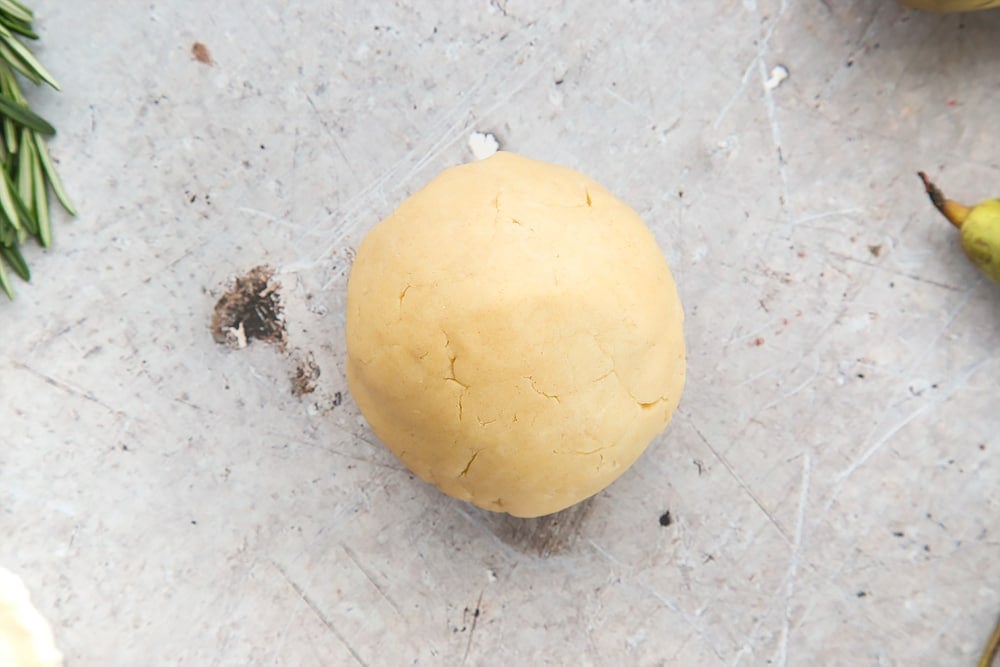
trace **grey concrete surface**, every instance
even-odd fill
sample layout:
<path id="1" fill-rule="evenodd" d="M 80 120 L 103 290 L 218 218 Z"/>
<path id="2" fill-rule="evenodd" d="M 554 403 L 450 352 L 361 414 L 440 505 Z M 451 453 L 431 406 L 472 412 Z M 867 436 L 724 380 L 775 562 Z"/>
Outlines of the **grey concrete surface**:
<path id="1" fill-rule="evenodd" d="M 924 168 L 955 198 L 974 200 L 1000 194 L 1000 13 L 944 17 L 909 11 L 888 0 L 567 3 L 450 0 L 432 3 L 265 1 L 38 2 L 39 54 L 65 89 L 32 93 L 33 105 L 60 129 L 51 149 L 81 215 L 57 218 L 54 249 L 27 251 L 36 278 L 0 307 L 0 564 L 24 578 L 72 667 L 120 665 L 960 665 L 972 663 L 1000 610 L 1000 292 L 965 262 L 953 229 L 930 208 L 914 172 Z M 673 268 L 686 309 L 690 377 L 678 414 L 635 467 L 594 500 L 554 518 L 519 523 L 448 499 L 409 475 L 365 428 L 343 377 L 343 304 L 352 246 L 399 202 L 446 166 L 473 159 L 466 140 L 476 130 L 495 132 L 505 149 L 576 167 L 633 205 L 654 230 Z M 288 351 L 257 343 L 236 351 L 215 344 L 208 329 L 213 306 L 232 278 L 259 264 L 275 266 L 286 308 Z M 315 393 L 292 397 L 289 376 L 309 354 L 322 371 Z M 207 45 L 211 65 L 191 57 L 195 41 Z M 789 78 L 765 85 L 779 64 Z"/>

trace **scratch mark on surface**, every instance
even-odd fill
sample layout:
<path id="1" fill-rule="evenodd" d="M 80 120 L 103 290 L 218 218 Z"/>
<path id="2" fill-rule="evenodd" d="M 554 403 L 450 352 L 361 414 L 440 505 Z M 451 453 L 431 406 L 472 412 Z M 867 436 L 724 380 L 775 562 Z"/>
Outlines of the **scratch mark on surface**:
<path id="1" fill-rule="evenodd" d="M 793 543 L 786 532 L 770 511 L 756 495 L 724 456 L 709 442 L 688 413 L 678 410 L 678 413 L 686 419 L 705 446 L 710 450 L 713 455 L 725 468 L 730 475 L 747 495 L 751 498 L 772 524 L 787 544 Z"/>
<path id="2" fill-rule="evenodd" d="M 852 461 L 846 468 L 836 475 L 829 496 L 823 508 L 823 512 L 817 521 L 821 521 L 827 514 L 842 491 L 850 477 L 869 461 L 905 427 L 929 411 L 938 407 L 967 386 L 968 380 L 981 368 L 995 360 L 991 358 L 987 358 L 972 365 L 956 382 L 955 387 L 935 401 L 925 403 L 898 422 L 874 442 L 859 456 Z M 890 403 L 885 409 L 882 416 L 871 430 L 865 440 L 869 441 L 882 424 L 889 411 L 899 403 Z"/>
<path id="3" fill-rule="evenodd" d="M 739 88 L 726 103 L 723 107 L 713 124 L 713 129 L 717 129 L 734 104 L 742 95 L 744 91 L 751 72 L 759 59 L 759 55 L 753 58 L 746 68 L 741 78 Z"/>
<path id="4" fill-rule="evenodd" d="M 774 373 L 778 370 L 776 367 L 771 367 L 752 376 L 734 385 L 734 387 L 741 387 L 746 385 L 751 384 L 761 378 Z"/>
<path id="5" fill-rule="evenodd" d="M 280 636 L 274 644 L 270 664 L 276 666 L 282 664 L 279 659 L 281 654 L 284 649 L 287 638 L 293 624 L 298 622 L 300 611 L 295 609 L 295 612 L 289 615 L 288 619 L 283 628 Z"/>
<path id="6" fill-rule="evenodd" d="M 473 615 L 473 619 L 464 655 L 461 664 L 465 665 L 467 661 L 473 640 L 473 636 L 477 627 L 478 619 L 481 614 L 481 605 L 484 591 L 481 591 Z"/>
<path id="7" fill-rule="evenodd" d="M 309 608 L 320 622 L 343 644 L 357 663 L 363 667 L 367 667 L 367 665 L 347 639 L 333 624 L 316 604 L 304 591 L 296 582 L 292 580 L 281 566 L 277 562 L 272 560 L 271 564 L 281 575 L 286 582 Z"/>
<path id="8" fill-rule="evenodd" d="M 749 332 L 745 334 L 737 336 L 735 327 L 730 334 L 729 338 L 723 342 L 723 348 L 728 347 L 734 344 L 747 340 L 756 336 L 762 332 L 774 328 L 780 324 L 784 318 L 780 317 L 775 317 Z M 738 324 L 736 328 L 740 328 Z"/>
<path id="9" fill-rule="evenodd" d="M 259 217 L 271 223 L 281 227 L 286 228 L 294 232 L 298 235 L 305 236 L 326 237 L 328 232 L 315 226 L 309 226 L 296 224 L 284 218 L 259 209 L 244 206 L 237 209 L 240 212 Z M 279 273 L 291 273 L 295 271 L 294 265 L 283 266 Z"/>
<path id="10" fill-rule="evenodd" d="M 289 438 L 289 441 L 308 447 L 322 450 L 333 455 L 375 467 L 391 470 L 398 473 L 409 474 L 408 470 L 402 466 L 396 466 L 373 459 L 357 456 L 340 451 L 321 444 Z M 377 449 L 376 445 L 363 438 L 335 425 L 332 427 L 352 439 Z"/>
<path id="11" fill-rule="evenodd" d="M 362 563 L 355 552 L 345 544 L 341 544 L 342 548 L 355 565 L 375 588 L 380 595 L 387 601 L 399 617 L 406 620 L 400 609 L 392 598 L 387 594 L 383 588 L 375 579 L 366 567 Z"/>
<path id="12" fill-rule="evenodd" d="M 640 588 L 651 595 L 667 608 L 682 618 L 684 622 L 692 628 L 697 635 L 711 650 L 719 659 L 720 661 L 724 659 L 720 650 L 708 635 L 708 633 L 702 624 L 698 622 L 697 617 L 690 614 L 683 610 L 670 600 L 652 588 L 644 586 L 640 586 Z"/>
<path id="13" fill-rule="evenodd" d="M 834 251 L 828 251 L 827 254 L 845 261 L 862 265 L 897 276 L 950 291 L 957 292 L 964 292 L 965 288 L 952 285 L 933 280 L 914 274 L 903 271 L 878 263 L 856 258 Z"/>
<path id="14" fill-rule="evenodd" d="M 771 131 L 777 166 L 782 186 L 781 209 L 784 213 L 789 202 L 789 194 L 788 177 L 786 165 L 782 150 L 782 139 L 781 132 L 774 95 L 774 90 L 767 87 L 766 83 L 769 77 L 767 69 L 768 50 L 769 42 L 779 21 L 787 8 L 783 3 L 781 9 L 766 34 L 762 30 L 762 19 L 755 1 L 752 6 L 754 17 L 758 24 L 757 55 L 757 63 L 761 84 L 764 90 L 763 98 Z"/>
<path id="15" fill-rule="evenodd" d="M 307 94 L 305 97 L 310 107 L 336 149 L 344 161 L 345 165 L 350 166 L 352 162 L 345 153 L 335 133 L 327 121 L 320 112 L 312 96 Z"/>
<path id="16" fill-rule="evenodd" d="M 794 538 L 786 578 L 786 588 L 783 619 L 779 643 L 778 664 L 784 667 L 787 663 L 788 649 L 791 625 L 791 606 L 794 598 L 796 582 L 803 551 L 803 531 L 808 504 L 808 499 L 811 480 L 812 465 L 811 452 L 805 451 L 803 457 L 803 465 Z"/>
<path id="17" fill-rule="evenodd" d="M 788 399 L 800 393 L 813 384 L 820 378 L 821 362 L 820 356 L 816 354 L 813 371 L 810 376 L 792 389 L 783 393 L 778 397 L 763 405 L 754 415 L 753 420 L 759 415 L 776 406 L 784 404 Z M 800 368 L 805 360 L 805 356 L 796 362 L 787 373 L 785 377 L 790 377 L 796 370 Z M 784 383 L 783 379 L 777 383 L 779 389 Z M 745 429 L 740 432 L 741 436 Z"/>
<path id="18" fill-rule="evenodd" d="M 969 377 L 988 360 L 983 360 L 970 368 L 962 377 L 959 386 L 937 401 L 926 403 L 893 426 L 870 446 L 846 468 L 837 475 L 827 506 L 828 509 L 840 492 L 844 484 L 858 469 L 864 465 L 888 442 L 901 430 L 932 407 L 936 407 L 965 385 Z M 969 300 L 981 281 L 966 292 L 963 298 L 957 303 L 939 331 L 923 351 L 908 368 L 905 377 L 909 377 L 936 347 L 941 338 L 950 328 Z M 886 406 L 876 425 L 864 440 L 869 442 L 889 412 L 897 403 L 890 401 Z"/>
<path id="19" fill-rule="evenodd" d="M 628 569 L 623 563 L 618 560 L 606 550 L 591 539 L 586 540 L 592 548 L 603 558 L 609 562 L 623 569 Z"/>
<path id="20" fill-rule="evenodd" d="M 502 81 L 496 81 L 492 76 L 485 76 L 469 89 L 456 104 L 442 114 L 440 118 L 422 134 L 433 137 L 430 141 L 417 143 L 408 153 L 392 164 L 380 175 L 339 206 L 332 214 L 343 221 L 329 236 L 330 243 L 312 262 L 302 265 L 304 269 L 327 264 L 331 251 L 357 233 L 359 225 L 370 211 L 373 197 L 383 192 L 390 183 L 395 191 L 405 185 L 422 169 L 432 162 L 451 145 L 465 137 L 475 124 L 477 118 L 489 117 L 498 109 L 506 104 L 546 68 L 547 64 L 543 62 L 525 75 L 516 77 L 513 73 Z M 473 114 L 473 101 L 482 92 L 486 84 L 494 81 L 496 90 L 505 91 L 506 95 L 497 95 L 494 105 Z M 533 44 L 527 45 L 517 55 L 534 48 Z"/>
<path id="21" fill-rule="evenodd" d="M 20 361 L 12 361 L 12 366 L 28 372 L 34 375 L 48 384 L 69 394 L 83 399 L 98 405 L 113 414 L 120 416 L 127 417 L 125 413 L 104 402 L 89 390 L 76 387 L 46 374 Z"/>
<path id="22" fill-rule="evenodd" d="M 795 227 L 806 223 L 833 217 L 840 217 L 864 213 L 865 209 L 858 207 L 849 207 L 847 208 L 813 213 L 805 215 L 791 222 L 790 227 Z"/>
<path id="23" fill-rule="evenodd" d="M 605 87 L 602 91 L 614 98 L 633 111 L 637 115 L 641 117 L 650 124 L 655 124 L 656 119 L 643 109 L 631 101 L 609 87 Z"/>
<path id="24" fill-rule="evenodd" d="M 835 491 L 839 491 L 839 487 L 859 469 L 867 463 L 872 457 L 902 429 L 929 409 L 934 404 L 926 403 L 898 422 L 883 435 L 874 442 L 869 448 L 853 461 L 835 477 Z"/>

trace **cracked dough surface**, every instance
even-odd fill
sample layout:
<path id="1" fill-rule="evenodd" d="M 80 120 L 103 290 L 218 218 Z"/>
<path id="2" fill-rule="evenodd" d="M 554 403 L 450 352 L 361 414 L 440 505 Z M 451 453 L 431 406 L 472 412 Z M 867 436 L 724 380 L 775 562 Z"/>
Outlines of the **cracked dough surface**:
<path id="1" fill-rule="evenodd" d="M 634 211 L 594 181 L 571 169 L 501 152 L 485 160 L 445 170 L 370 232 L 358 249 L 349 280 L 347 311 L 347 376 L 350 390 L 374 432 L 412 472 L 446 493 L 491 510 L 528 518 L 559 511 L 600 491 L 623 473 L 669 421 L 683 389 L 685 366 L 681 305 L 667 264 L 652 234 Z"/>

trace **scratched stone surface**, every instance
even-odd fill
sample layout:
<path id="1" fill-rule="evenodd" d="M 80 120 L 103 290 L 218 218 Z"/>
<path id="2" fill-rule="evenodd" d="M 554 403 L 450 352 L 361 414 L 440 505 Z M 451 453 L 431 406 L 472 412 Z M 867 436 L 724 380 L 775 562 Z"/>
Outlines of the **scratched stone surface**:
<path id="1" fill-rule="evenodd" d="M 35 280 L 0 306 L 0 564 L 23 577 L 72 665 L 758 665 L 956 665 L 972 663 L 1000 610 L 1000 292 L 965 262 L 953 229 L 930 208 L 914 172 L 924 168 L 954 197 L 973 201 L 999 193 L 1000 13 L 942 17 L 907 10 L 888 0 L 587 3 L 447 0 L 437 3 L 264 1 L 75 3 L 38 0 L 39 55 L 63 85 L 62 93 L 32 92 L 32 104 L 60 130 L 51 147 L 81 215 L 57 220 L 53 250 L 28 249 Z M 637 464 L 605 492 L 558 516 L 526 521 L 490 514 L 442 496 L 406 472 L 368 430 L 346 388 L 343 371 L 343 306 L 352 250 L 371 227 L 442 168 L 474 159 L 467 142 L 474 131 L 492 132 L 504 148 L 580 168 L 631 204 L 651 226 L 673 268 L 685 306 L 690 378 L 678 413 Z M 219 345 L 210 330 L 214 306 L 235 278 L 260 265 L 272 266 L 285 312 L 285 349 L 254 340 L 242 350 Z M 292 394 L 298 367 L 315 390 Z"/>

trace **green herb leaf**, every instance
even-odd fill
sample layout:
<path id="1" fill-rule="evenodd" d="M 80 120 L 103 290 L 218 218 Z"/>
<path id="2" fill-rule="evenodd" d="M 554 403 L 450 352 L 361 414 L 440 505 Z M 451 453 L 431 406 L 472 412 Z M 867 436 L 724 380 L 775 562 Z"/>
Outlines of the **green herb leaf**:
<path id="1" fill-rule="evenodd" d="M 15 122 L 31 129 L 44 135 L 50 136 L 55 134 L 55 130 L 53 126 L 29 109 L 0 96 L 0 114 L 8 117 Z"/>
<path id="2" fill-rule="evenodd" d="M 13 32 L 21 35 L 29 39 L 37 40 L 39 37 L 31 28 L 29 23 L 19 21 L 5 14 L 0 14 L 0 23 L 8 28 Z"/>
<path id="3" fill-rule="evenodd" d="M 0 254 L 7 262 L 21 279 L 26 281 L 30 280 L 30 271 L 20 251 L 17 246 L 0 246 Z"/>
<path id="4" fill-rule="evenodd" d="M 50 247 L 52 238 L 47 192 L 42 172 L 42 168 L 39 160 L 34 160 L 32 166 L 33 171 L 34 193 L 36 218 L 39 230 L 38 237 L 40 242 L 43 247 Z"/>
<path id="5" fill-rule="evenodd" d="M 0 286 L 7 295 L 9 299 L 13 300 L 14 296 L 13 290 L 8 278 L 5 267 L 3 262 L 0 262 Z"/>
<path id="6" fill-rule="evenodd" d="M 63 207 L 70 215 L 75 216 L 76 211 L 63 187 L 62 183 L 53 165 L 46 146 L 40 136 L 34 135 L 34 142 L 38 157 L 52 190 Z"/>
<path id="7" fill-rule="evenodd" d="M 14 294 L 6 267 L 10 267 L 16 275 L 26 281 L 30 279 L 30 272 L 20 246 L 30 238 L 36 238 L 43 247 L 51 245 L 52 239 L 49 198 L 49 189 L 70 215 L 75 215 L 75 210 L 61 182 L 47 148 L 44 137 L 56 133 L 53 126 L 31 110 L 20 86 L 26 80 L 38 85 L 45 83 L 58 90 L 56 80 L 22 42 L 21 38 L 38 39 L 31 25 L 33 15 L 30 9 L 18 0 L 0 0 L 0 173 L 0 289 L 11 299 Z"/>
<path id="8" fill-rule="evenodd" d="M 15 19 L 29 24 L 33 19 L 33 13 L 29 8 L 16 0 L 0 0 L 0 10 Z"/>

